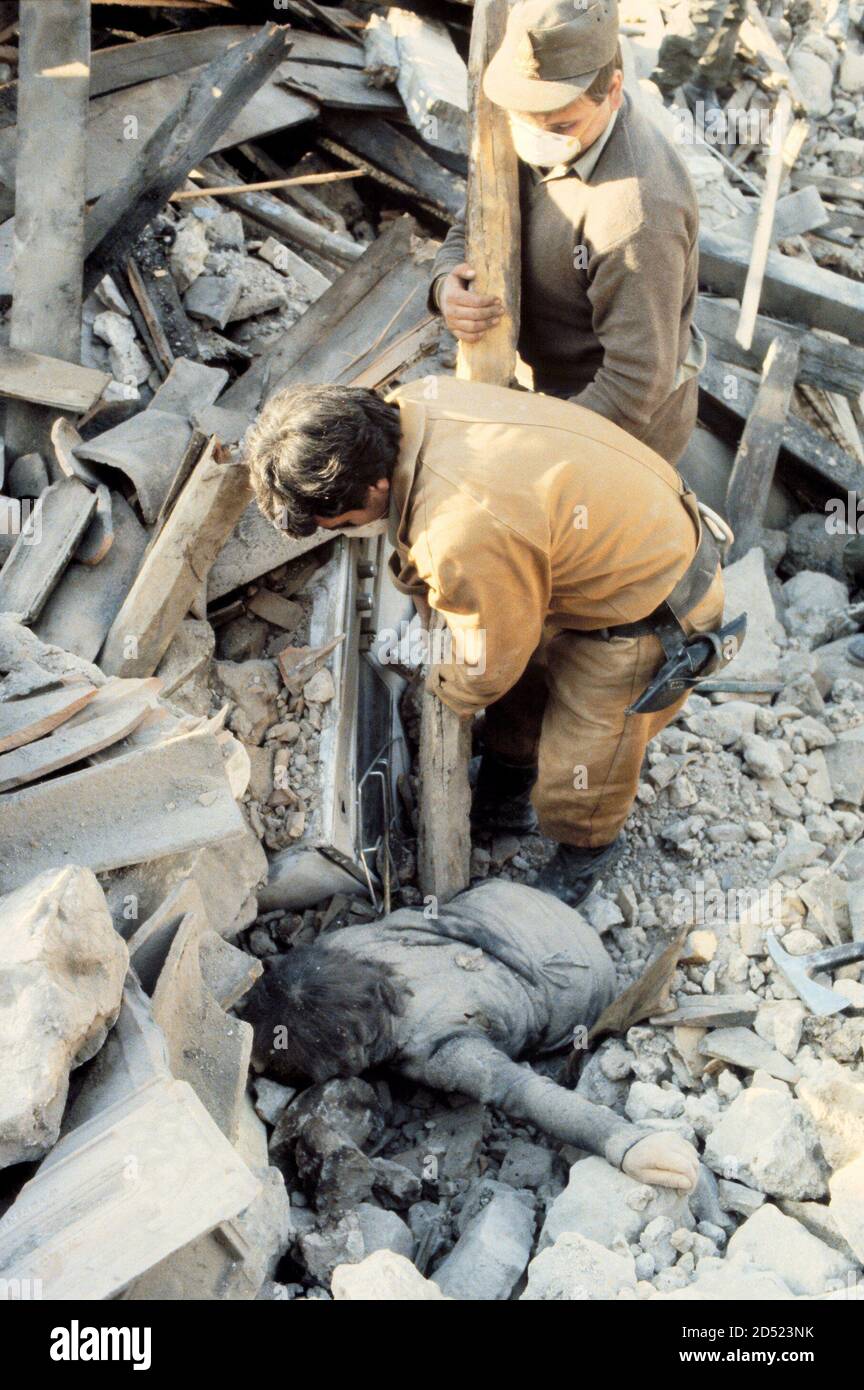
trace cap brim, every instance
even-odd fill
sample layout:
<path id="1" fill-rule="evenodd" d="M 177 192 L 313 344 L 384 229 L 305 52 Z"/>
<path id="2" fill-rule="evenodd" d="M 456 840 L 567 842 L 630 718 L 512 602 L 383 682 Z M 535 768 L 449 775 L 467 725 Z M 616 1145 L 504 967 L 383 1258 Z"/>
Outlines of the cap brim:
<path id="1" fill-rule="evenodd" d="M 546 113 L 561 109 L 580 98 L 591 85 L 600 69 L 581 75 L 573 82 L 551 82 L 520 76 L 505 43 L 493 57 L 484 74 L 482 86 L 486 97 L 498 106 L 514 112 Z"/>

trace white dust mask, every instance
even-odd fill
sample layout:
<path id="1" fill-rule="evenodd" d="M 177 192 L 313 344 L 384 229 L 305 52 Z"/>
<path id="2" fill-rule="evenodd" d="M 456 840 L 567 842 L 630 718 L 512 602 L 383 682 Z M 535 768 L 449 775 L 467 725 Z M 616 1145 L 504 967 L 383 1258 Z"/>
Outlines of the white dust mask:
<path id="1" fill-rule="evenodd" d="M 508 112 L 513 144 L 518 157 L 524 162 L 537 167 L 551 167 L 572 162 L 582 152 L 582 144 L 579 138 L 547 131 Z"/>

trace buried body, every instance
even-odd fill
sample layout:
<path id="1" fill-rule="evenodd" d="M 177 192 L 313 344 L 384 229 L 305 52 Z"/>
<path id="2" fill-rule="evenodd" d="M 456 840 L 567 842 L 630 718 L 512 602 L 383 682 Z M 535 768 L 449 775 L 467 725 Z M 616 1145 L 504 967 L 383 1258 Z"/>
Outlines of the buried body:
<path id="1" fill-rule="evenodd" d="M 514 1119 L 527 1120 L 556 1139 L 595 1153 L 639 1181 L 691 1191 L 698 1177 L 698 1157 L 692 1147 L 678 1135 L 638 1127 L 539 1074 L 516 1060 L 565 1048 L 577 1030 L 588 1029 L 614 997 L 614 968 L 598 936 L 579 914 L 555 898 L 523 885 L 498 880 L 466 891 L 429 918 L 420 910 L 402 909 L 375 923 L 342 929 L 265 963 L 265 972 L 248 997 L 242 1013 L 254 1028 L 254 1061 L 261 1070 L 291 1085 L 358 1075 L 373 1066 L 389 1065 L 413 1080 L 497 1106 Z"/>

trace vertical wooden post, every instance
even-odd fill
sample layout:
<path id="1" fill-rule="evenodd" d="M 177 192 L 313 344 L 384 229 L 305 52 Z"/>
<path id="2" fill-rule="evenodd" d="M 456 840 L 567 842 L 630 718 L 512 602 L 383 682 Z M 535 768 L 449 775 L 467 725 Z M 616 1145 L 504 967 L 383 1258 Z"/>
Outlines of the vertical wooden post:
<path id="1" fill-rule="evenodd" d="M 474 344 L 460 344 L 457 374 L 464 379 L 504 386 L 510 385 L 515 367 L 519 317 L 520 267 L 520 212 L 517 158 L 513 149 L 506 113 L 489 102 L 482 90 L 482 79 L 486 66 L 503 39 L 508 9 L 507 0 L 475 0 L 468 70 L 471 131 L 466 221 L 467 259 L 477 273 L 474 285 L 478 292 L 499 294 L 506 309 L 500 323 Z M 470 793 L 466 768 L 470 755 L 470 720 L 462 720 L 427 690 L 421 702 L 418 875 L 422 892 L 442 903 L 466 887 L 470 877 Z"/>
<path id="2" fill-rule="evenodd" d="M 509 6 L 506 0 L 475 0 L 473 16 L 468 71 L 471 128 L 466 226 L 466 259 L 477 274 L 472 286 L 478 293 L 497 294 L 503 302 L 505 311 L 499 324 L 475 343 L 460 343 L 456 375 L 466 379 L 509 386 L 515 367 L 519 325 L 521 270 L 521 227 L 518 162 L 513 146 L 506 112 L 489 101 L 482 91 L 482 74 L 503 40 Z"/>
<path id="3" fill-rule="evenodd" d="M 18 101 L 15 206 L 15 277 L 10 336 L 11 346 L 78 363 L 80 359 L 87 127 L 90 74 L 90 0 L 22 0 L 20 8 L 21 55 Z M 13 458 L 29 451 L 40 451 L 51 466 L 50 429 L 58 412 L 22 401 L 8 404 L 5 442 Z"/>

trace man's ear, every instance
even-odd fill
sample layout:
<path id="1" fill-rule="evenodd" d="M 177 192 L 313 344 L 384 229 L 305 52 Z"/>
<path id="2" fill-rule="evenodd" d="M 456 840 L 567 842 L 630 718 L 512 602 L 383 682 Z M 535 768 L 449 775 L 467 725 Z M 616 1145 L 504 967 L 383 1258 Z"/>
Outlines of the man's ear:
<path id="1" fill-rule="evenodd" d="M 613 111 L 619 109 L 623 102 L 623 71 L 617 68 L 613 75 L 608 94 L 611 108 Z"/>

